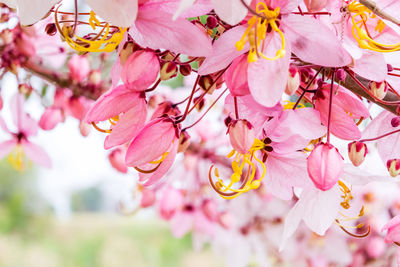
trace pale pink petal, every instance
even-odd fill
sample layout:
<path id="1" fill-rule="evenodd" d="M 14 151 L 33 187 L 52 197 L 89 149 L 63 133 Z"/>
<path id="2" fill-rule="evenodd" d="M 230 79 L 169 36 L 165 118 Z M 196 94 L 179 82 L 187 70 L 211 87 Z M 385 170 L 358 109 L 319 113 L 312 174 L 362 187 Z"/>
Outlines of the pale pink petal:
<path id="1" fill-rule="evenodd" d="M 17 8 L 17 0 L 2 0 L 1 2 L 5 4 L 9 7 L 15 9 Z"/>
<path id="2" fill-rule="evenodd" d="M 130 32 L 134 40 L 143 47 L 146 47 L 154 49 L 167 49 L 173 52 L 185 54 L 191 56 L 206 56 L 210 54 L 212 49 L 210 37 L 196 26 L 185 19 L 179 18 L 173 21 L 171 15 L 167 13 L 155 10 L 148 10 L 144 11 L 139 11 L 136 23 L 130 28 Z"/>
<path id="3" fill-rule="evenodd" d="M 256 101 L 264 106 L 271 107 L 277 104 L 281 99 L 287 83 L 289 66 L 291 53 L 289 45 L 287 45 L 285 57 L 274 60 L 268 60 L 260 58 L 255 62 L 249 64 L 248 73 L 248 81 L 251 94 Z M 264 54 L 269 57 L 274 56 L 276 52 L 281 48 L 280 38 L 278 34 L 273 34 L 270 41 L 266 43 L 266 48 Z"/>
<path id="4" fill-rule="evenodd" d="M 368 110 L 365 104 L 353 93 L 346 89 L 340 86 L 338 91 L 337 89 L 337 85 L 336 88 L 334 85 L 334 89 L 336 93 L 333 99 L 333 102 L 338 105 L 342 107 L 342 109 L 350 113 L 351 113 L 351 117 L 357 119 L 362 117 L 367 119 L 370 115 Z M 324 88 L 328 89 L 328 85 Z M 329 100 L 329 95 L 328 98 Z"/>
<path id="5" fill-rule="evenodd" d="M 398 116 L 388 111 L 384 110 L 376 117 L 371 121 L 365 129 L 362 134 L 363 139 L 367 139 L 377 137 L 381 132 L 386 133 L 394 130 L 394 129 L 391 124 L 391 119 Z"/>
<path id="6" fill-rule="evenodd" d="M 166 13 L 173 14 L 173 20 L 179 17 L 184 18 L 190 18 L 200 16 L 206 14 L 213 9 L 213 8 L 209 0 L 153 0 L 149 0 L 143 4 L 140 8 L 144 10 L 147 9 L 153 9 L 161 10 Z"/>
<path id="7" fill-rule="evenodd" d="M 180 238 L 182 237 L 192 229 L 194 224 L 194 216 L 193 212 L 178 212 L 171 220 L 171 225 L 173 237 Z"/>
<path id="8" fill-rule="evenodd" d="M 317 19 L 312 18 L 309 16 L 290 15 L 281 21 L 284 23 L 284 34 L 285 36 L 291 44 L 293 53 L 301 59 L 307 62 L 325 66 L 336 67 L 348 65 L 352 62 L 352 58 L 342 46 L 338 38 L 330 29 Z"/>
<path id="9" fill-rule="evenodd" d="M 30 160 L 39 165 L 46 168 L 51 168 L 52 166 L 51 160 L 47 153 L 39 146 L 28 141 L 23 141 L 21 142 L 21 146 L 24 152 Z"/>
<path id="10" fill-rule="evenodd" d="M 231 25 L 235 25 L 242 21 L 244 19 L 248 12 L 247 8 L 242 4 L 240 0 L 211 0 L 211 2 L 217 15 L 224 21 Z M 245 0 L 246 4 L 250 4 L 251 0 Z"/>
<path id="11" fill-rule="evenodd" d="M 156 160 L 160 158 L 170 147 L 174 139 L 176 138 L 175 133 L 175 129 L 172 123 L 162 119 L 156 119 L 148 123 L 139 133 L 132 142 L 129 147 L 126 156 L 126 162 L 128 166 L 139 166 Z"/>
<path id="12" fill-rule="evenodd" d="M 201 65 L 198 72 L 200 75 L 204 75 L 216 72 L 226 67 L 237 57 L 245 53 L 249 50 L 249 45 L 247 42 L 243 50 L 238 51 L 235 46 L 236 42 L 240 40 L 246 30 L 246 26 L 237 26 L 223 33 L 221 37 L 213 44 L 212 49 L 212 53 L 205 60 Z"/>
<path id="13" fill-rule="evenodd" d="M 111 69 L 111 74 L 112 88 L 118 87 L 117 86 L 120 81 L 121 77 L 121 75 L 122 67 L 119 56 L 118 56 L 115 61 Z"/>
<path id="14" fill-rule="evenodd" d="M 3 118 L 1 116 L 0 118 L 0 127 L 4 132 L 9 133 L 10 133 L 10 132 Z"/>
<path id="15" fill-rule="evenodd" d="M 119 116 L 119 120 L 116 125 L 112 129 L 111 134 L 106 137 L 104 144 L 104 149 L 109 149 L 115 146 L 124 144 L 130 141 L 137 135 L 139 131 L 143 126 L 145 122 L 147 114 L 146 104 L 144 99 L 140 98 L 135 104 L 132 108 L 125 113 Z"/>
<path id="16" fill-rule="evenodd" d="M 363 56 L 361 58 L 354 61 L 354 67 L 352 68 L 354 72 L 363 77 L 372 81 L 381 82 L 385 80 L 387 76 L 387 64 L 385 59 L 382 53 L 363 53 Z"/>
<path id="17" fill-rule="evenodd" d="M 291 199 L 293 192 L 293 187 L 302 187 L 302 188 L 311 186 L 311 181 L 308 175 L 307 171 L 307 167 L 306 154 L 299 152 L 286 155 L 270 154 L 265 164 L 267 169 L 266 175 L 264 179 L 264 183 L 266 186 L 267 190 L 277 197 L 281 199 L 287 200 Z"/>
<path id="18" fill-rule="evenodd" d="M 17 144 L 17 141 L 14 139 L 0 143 L 0 159 L 9 154 L 12 150 Z"/>
<path id="19" fill-rule="evenodd" d="M 21 24 L 24 25 L 30 25 L 35 23 L 44 17 L 49 11 L 59 0 L 17 0 L 12 2 L 16 3 L 18 16 L 19 16 Z M 11 4 L 11 0 L 10 2 L 6 1 Z"/>
<path id="20" fill-rule="evenodd" d="M 195 231 L 198 232 L 212 236 L 215 232 L 216 225 L 211 221 L 207 218 L 201 210 L 196 210 L 194 216 L 195 217 L 194 224 Z"/>
<path id="21" fill-rule="evenodd" d="M 344 167 L 343 172 L 341 176 L 341 180 L 343 180 L 347 182 L 352 185 L 360 185 L 360 186 L 368 184 L 372 182 L 389 182 L 393 181 L 393 178 L 388 175 L 384 176 L 385 175 L 378 175 L 372 174 L 362 169 L 358 168 L 351 164 L 344 164 Z"/>
<path id="22" fill-rule="evenodd" d="M 130 27 L 135 21 L 137 15 L 138 9 L 138 0 L 85 0 L 86 2 L 92 9 L 97 15 L 109 23 L 116 26 L 125 27 Z"/>
<path id="23" fill-rule="evenodd" d="M 85 121 L 89 123 L 103 121 L 116 116 L 132 108 L 139 99 L 139 93 L 134 92 L 128 89 L 123 85 L 122 85 L 110 90 L 101 96 L 93 105 L 88 112 L 86 116 Z"/>
<path id="24" fill-rule="evenodd" d="M 242 55 L 235 59 L 226 71 L 223 76 L 226 84 L 232 96 L 242 96 L 250 94 L 248 83 L 247 71 L 248 65 L 247 55 Z"/>

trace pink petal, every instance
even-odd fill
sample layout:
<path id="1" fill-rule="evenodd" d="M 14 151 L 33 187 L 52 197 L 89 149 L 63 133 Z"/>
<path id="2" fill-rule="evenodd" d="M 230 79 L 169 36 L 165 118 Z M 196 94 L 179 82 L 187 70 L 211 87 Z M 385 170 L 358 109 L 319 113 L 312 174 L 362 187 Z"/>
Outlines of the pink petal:
<path id="1" fill-rule="evenodd" d="M 130 27 L 135 21 L 137 15 L 138 9 L 138 0 L 85 0 L 86 2 L 93 10 L 97 15 L 109 23 L 116 26 L 125 27 Z"/>
<path id="2" fill-rule="evenodd" d="M 250 94 L 248 83 L 247 71 L 248 65 L 247 55 L 242 55 L 235 59 L 229 67 L 224 74 L 224 79 L 228 88 L 232 96 L 242 96 Z"/>
<path id="3" fill-rule="evenodd" d="M 132 142 L 129 147 L 126 156 L 126 162 L 128 166 L 140 166 L 155 160 L 159 159 L 170 147 L 172 143 L 175 138 L 175 129 L 172 123 L 161 118 L 153 120 L 146 125 L 139 133 Z"/>
<path id="4" fill-rule="evenodd" d="M 143 4 L 140 8 L 144 10 L 146 9 L 161 10 L 166 13 L 173 14 L 173 20 L 179 17 L 184 18 L 190 18 L 200 16 L 206 14 L 213 9 L 213 8 L 209 0 L 153 0 L 149 0 Z"/>
<path id="5" fill-rule="evenodd" d="M 342 46 L 339 40 L 330 29 L 317 19 L 314 19 L 308 16 L 289 15 L 289 16 L 283 19 L 285 36 L 291 44 L 293 53 L 306 62 L 317 64 L 323 66 L 338 67 L 347 65 L 352 62 L 352 58 Z"/>
<path id="6" fill-rule="evenodd" d="M 0 159 L 9 154 L 12 150 L 17 144 L 17 141 L 13 139 L 11 140 L 0 143 Z"/>
<path id="7" fill-rule="evenodd" d="M 0 118 L 0 127 L 4 132 L 9 133 L 10 133 L 10 132 L 3 118 L 1 116 Z"/>
<path id="8" fill-rule="evenodd" d="M 30 160 L 31 160 L 35 163 L 46 168 L 51 168 L 52 166 L 51 160 L 47 153 L 39 146 L 36 145 L 28 141 L 21 141 L 21 146 L 24 152 Z"/>
<path id="9" fill-rule="evenodd" d="M 363 102 L 354 94 L 348 90 L 340 86 L 338 91 L 337 89 L 337 85 L 336 88 L 334 85 L 334 91 L 335 89 L 336 93 L 333 99 L 334 103 L 340 106 L 346 111 L 352 113 L 351 117 L 355 119 L 362 118 L 360 117 L 368 118 L 370 115 L 368 110 Z M 328 86 L 325 86 L 326 89 L 328 89 Z M 329 95 L 328 98 L 329 100 Z"/>
<path id="10" fill-rule="evenodd" d="M 177 238 L 181 238 L 193 228 L 194 220 L 193 212 L 178 212 L 171 220 L 171 226 L 173 235 Z"/>
<path id="11" fill-rule="evenodd" d="M 211 0 L 212 3 L 215 11 L 218 16 L 224 21 L 231 25 L 235 25 L 242 21 L 244 19 L 248 12 L 247 8 L 242 4 L 240 0 Z M 245 0 L 246 4 L 250 4 L 251 0 Z"/>
<path id="12" fill-rule="evenodd" d="M 125 113 L 120 116 L 118 121 L 116 125 L 112 129 L 111 134 L 106 137 L 104 144 L 104 149 L 109 149 L 115 146 L 124 144 L 130 141 L 137 135 L 139 131 L 143 126 L 145 122 L 147 114 L 146 104 L 144 99 L 140 98 L 132 108 Z"/>
<path id="13" fill-rule="evenodd" d="M 264 180 L 266 187 L 272 194 L 279 198 L 284 200 L 288 200 L 292 198 L 293 192 L 293 187 L 302 187 L 302 188 L 311 186 L 311 181 L 309 178 L 307 171 L 307 167 L 306 154 L 300 152 L 284 155 L 270 155 L 265 163 L 267 170 Z"/>
<path id="14" fill-rule="evenodd" d="M 152 10 L 140 10 L 135 24 L 130 28 L 130 32 L 134 40 L 143 47 L 148 47 L 154 49 L 166 49 L 176 53 L 182 53 L 191 56 L 206 56 L 210 54 L 212 49 L 210 37 L 208 35 L 197 27 L 185 19 L 179 18 L 173 21 L 171 15 L 162 11 Z"/>
<path id="15" fill-rule="evenodd" d="M 259 103 L 267 107 L 271 107 L 277 104 L 281 99 L 287 83 L 289 66 L 291 53 L 290 52 L 290 47 L 287 47 L 285 57 L 274 60 L 268 60 L 260 58 L 255 62 L 249 64 L 248 73 L 248 79 L 250 91 L 254 99 Z M 271 57 L 281 48 L 281 41 L 278 34 L 274 34 L 270 36 L 271 40 L 266 42 L 266 48 L 264 52 L 265 55 Z"/>
<path id="16" fill-rule="evenodd" d="M 201 65 L 198 72 L 200 75 L 204 75 L 216 72 L 226 67 L 237 57 L 245 53 L 249 50 L 249 45 L 247 42 L 243 50 L 239 51 L 235 48 L 235 43 L 241 39 L 243 35 L 246 30 L 246 26 L 237 26 L 223 33 L 221 37 L 213 44 L 212 49 L 212 53 L 205 60 Z"/>
<path id="17" fill-rule="evenodd" d="M 121 76 L 122 67 L 119 56 L 118 56 L 115 61 L 112 67 L 111 72 L 112 88 L 118 87 L 117 86 L 120 80 Z"/>
<path id="18" fill-rule="evenodd" d="M 89 123 L 103 121 L 116 116 L 128 110 L 134 106 L 140 99 L 139 93 L 134 92 L 128 89 L 123 85 L 122 85 L 110 90 L 101 96 L 94 104 L 88 112 L 86 116 L 85 121 Z"/>
<path id="19" fill-rule="evenodd" d="M 387 76 L 387 64 L 383 54 L 379 53 L 364 53 L 360 59 L 355 60 L 354 64 L 353 71 L 359 75 L 367 79 L 378 82 L 381 82 L 385 80 Z"/>

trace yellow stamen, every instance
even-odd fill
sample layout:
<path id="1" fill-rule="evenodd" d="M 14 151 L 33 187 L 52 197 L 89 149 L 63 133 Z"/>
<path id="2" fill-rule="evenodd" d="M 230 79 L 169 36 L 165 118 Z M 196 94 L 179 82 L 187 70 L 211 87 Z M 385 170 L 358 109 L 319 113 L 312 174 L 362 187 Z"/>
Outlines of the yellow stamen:
<path id="1" fill-rule="evenodd" d="M 92 123 L 93 127 L 98 131 L 104 133 L 110 133 L 113 131 L 110 129 L 106 129 L 106 130 L 99 128 L 93 121 Z"/>
<path id="2" fill-rule="evenodd" d="M 235 46 L 238 51 L 243 50 L 246 43 L 248 42 L 250 46 L 248 57 L 248 62 L 253 62 L 257 61 L 259 57 L 263 58 L 267 60 L 275 60 L 284 57 L 286 53 L 285 48 L 285 40 L 284 36 L 282 32 L 279 28 L 277 24 L 279 14 L 280 10 L 278 6 L 275 10 L 270 10 L 265 3 L 259 2 L 256 7 L 256 13 L 258 14 L 249 19 L 247 23 L 248 27 L 240 40 L 236 42 Z M 265 42 L 268 26 L 271 27 L 271 31 L 278 33 L 281 39 L 281 48 L 276 53 L 274 57 L 268 57 L 259 50 L 263 50 Z M 262 49 L 259 49 L 261 45 Z"/>
<path id="3" fill-rule="evenodd" d="M 149 162 L 151 164 L 158 164 L 164 161 L 167 156 L 168 156 L 169 152 L 165 152 L 161 157 L 159 160 L 157 160 Z"/>
<path id="4" fill-rule="evenodd" d="M 11 166 L 17 171 L 22 172 L 27 169 L 27 164 L 28 166 L 29 161 L 26 157 L 24 152 L 23 151 L 21 146 L 19 145 L 17 145 L 13 151 L 9 154 L 8 159 Z"/>

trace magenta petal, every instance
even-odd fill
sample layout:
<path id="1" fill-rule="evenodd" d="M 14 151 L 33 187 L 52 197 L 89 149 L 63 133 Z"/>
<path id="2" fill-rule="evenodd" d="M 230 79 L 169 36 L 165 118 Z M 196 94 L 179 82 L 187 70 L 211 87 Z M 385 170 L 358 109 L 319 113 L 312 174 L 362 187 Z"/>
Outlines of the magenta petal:
<path id="1" fill-rule="evenodd" d="M 313 19 L 308 16 L 290 15 L 281 21 L 284 23 L 284 34 L 285 36 L 291 44 L 293 53 L 301 59 L 307 62 L 323 66 L 336 67 L 344 66 L 350 64 L 352 61 L 350 54 L 343 48 L 338 38 L 330 29 L 317 19 Z"/>
<path id="2" fill-rule="evenodd" d="M 109 149 L 115 146 L 124 144 L 130 141 L 137 135 L 139 131 L 143 126 L 145 122 L 147 114 L 146 104 L 144 99 L 140 98 L 133 107 L 125 113 L 120 116 L 118 121 L 116 125 L 112 129 L 111 134 L 106 137 L 104 145 L 104 149 Z"/>
<path id="3" fill-rule="evenodd" d="M 243 50 L 239 51 L 235 48 L 235 43 L 241 39 L 243 35 L 246 30 L 246 26 L 237 26 L 223 33 L 221 37 L 213 44 L 212 49 L 212 53 L 205 60 L 201 65 L 198 72 L 200 75 L 204 75 L 216 72 L 226 67 L 237 57 L 245 53 L 249 50 L 249 45 L 247 42 Z"/>
<path id="4" fill-rule="evenodd" d="M 128 89 L 123 85 L 122 85 L 110 90 L 101 96 L 93 105 L 88 112 L 86 116 L 85 121 L 89 123 L 94 122 L 104 121 L 108 119 L 116 116 L 132 108 L 139 99 L 139 93 L 134 92 Z"/>
<path id="5" fill-rule="evenodd" d="M 12 139 L 13 140 L 10 140 L 0 143 L 0 159 L 9 154 L 12 150 L 17 144 L 16 140 Z"/>
<path id="6" fill-rule="evenodd" d="M 24 152 L 30 160 L 31 160 L 35 163 L 43 167 L 50 168 L 52 167 L 51 159 L 50 158 L 46 152 L 39 146 L 28 141 L 21 141 L 21 146 Z"/>
<path id="7" fill-rule="evenodd" d="M 210 54 L 212 49 L 210 37 L 196 26 L 185 19 L 179 18 L 174 21 L 172 19 L 172 15 L 158 10 L 141 10 L 140 8 L 136 22 L 130 29 L 130 32 L 134 40 L 143 47 L 146 47 L 154 49 L 166 49 L 176 53 L 182 53 L 191 56 L 206 56 Z"/>
<path id="8" fill-rule="evenodd" d="M 134 167 L 143 165 L 152 161 L 158 160 L 170 147 L 172 143 L 175 138 L 175 129 L 172 123 L 163 119 L 155 119 L 148 123 L 139 133 L 132 142 L 129 147 L 127 151 L 126 158 L 126 162 L 128 166 Z"/>
<path id="9" fill-rule="evenodd" d="M 283 93 L 286 87 L 291 53 L 290 52 L 290 48 L 286 48 L 286 55 L 282 58 L 274 60 L 268 60 L 260 58 L 255 62 L 249 64 L 248 73 L 248 81 L 251 94 L 256 101 L 264 106 L 271 107 L 280 102 Z M 280 39 L 278 34 L 274 34 L 271 38 L 269 45 L 267 42 L 267 51 L 274 51 L 274 53 L 281 48 Z M 266 56 L 272 56 L 269 54 L 265 52 Z"/>

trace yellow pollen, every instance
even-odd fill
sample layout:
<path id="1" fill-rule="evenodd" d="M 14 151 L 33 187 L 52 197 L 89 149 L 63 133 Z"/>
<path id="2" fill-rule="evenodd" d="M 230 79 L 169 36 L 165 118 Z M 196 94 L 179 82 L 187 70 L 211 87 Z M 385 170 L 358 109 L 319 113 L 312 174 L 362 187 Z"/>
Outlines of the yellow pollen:
<path id="1" fill-rule="evenodd" d="M 101 23 L 96 17 L 95 13 L 91 10 L 88 23 L 94 31 L 98 28 L 101 28 L 100 32 L 92 39 L 85 39 L 75 35 L 72 37 L 70 37 L 68 28 L 64 28 L 62 31 L 60 24 L 58 20 L 58 7 L 55 11 L 55 23 L 58 30 L 69 46 L 73 49 L 81 53 L 92 52 L 113 52 L 122 40 L 125 32 L 128 29 L 124 28 L 118 27 L 119 31 L 110 34 L 110 25 L 107 23 Z"/>
<path id="2" fill-rule="evenodd" d="M 277 23 L 280 10 L 279 6 L 273 10 L 270 10 L 265 3 L 259 2 L 256 7 L 256 11 L 258 15 L 256 15 L 249 19 L 247 23 L 248 27 L 240 40 L 236 42 L 235 46 L 238 51 L 243 50 L 246 43 L 249 42 L 250 48 L 248 55 L 248 62 L 253 62 L 257 61 L 259 57 L 263 58 L 267 60 L 275 60 L 284 57 L 286 53 L 285 48 L 285 40 L 284 36 L 282 32 L 279 28 Z M 274 57 L 267 57 L 260 51 L 264 50 L 265 44 L 265 40 L 268 28 L 269 26 L 272 31 L 278 33 L 281 39 L 281 48 L 276 53 Z"/>
<path id="3" fill-rule="evenodd" d="M 231 165 L 233 172 L 230 178 L 229 184 L 227 186 L 224 182 L 220 177 L 219 172 L 217 168 L 214 169 L 214 174 L 217 180 L 214 184 L 211 177 L 211 173 L 213 166 L 211 166 L 209 176 L 210 182 L 216 192 L 222 197 L 226 199 L 232 199 L 247 191 L 257 189 L 260 187 L 262 179 L 264 178 L 266 172 L 266 168 L 263 162 L 255 156 L 255 152 L 264 148 L 265 146 L 264 142 L 256 138 L 248 154 L 242 154 L 233 150 L 227 155 L 228 158 L 232 158 L 234 159 Z M 262 167 L 262 172 L 260 177 L 258 180 L 254 180 L 256 172 L 256 166 L 253 160 L 259 163 Z M 241 186 L 236 186 L 233 188 L 234 185 L 241 182 Z M 242 179 L 243 175 L 245 177 Z"/>
<path id="4" fill-rule="evenodd" d="M 349 201 L 353 199 L 353 197 L 351 193 L 351 191 L 343 182 L 339 180 L 338 184 L 339 184 L 340 189 L 343 193 L 345 195 L 342 195 L 343 201 L 340 203 L 343 208 L 345 209 L 349 209 L 350 207 Z"/>
<path id="5" fill-rule="evenodd" d="M 368 29 L 367 24 L 368 17 L 374 19 L 378 17 L 369 9 L 363 5 L 355 1 L 353 1 L 347 6 L 348 12 L 353 13 L 352 18 L 353 27 L 352 25 L 352 34 L 358 43 L 359 47 L 363 49 L 366 49 L 378 52 L 392 52 L 400 50 L 400 43 L 390 44 L 379 43 L 372 38 Z M 374 30 L 378 33 L 382 32 L 386 25 L 381 19 L 378 19 L 377 23 Z"/>

